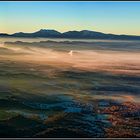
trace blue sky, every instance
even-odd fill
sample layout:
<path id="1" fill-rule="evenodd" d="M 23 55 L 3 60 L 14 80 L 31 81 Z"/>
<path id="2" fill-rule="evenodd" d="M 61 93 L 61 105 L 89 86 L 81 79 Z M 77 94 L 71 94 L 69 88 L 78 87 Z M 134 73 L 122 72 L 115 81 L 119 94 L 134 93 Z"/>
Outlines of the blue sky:
<path id="1" fill-rule="evenodd" d="M 18 2 L 0 2 L 0 32 L 11 33 L 22 31 L 23 32 L 33 32 L 42 29 L 55 29 L 61 32 L 72 30 L 84 30 L 84 29 L 104 32 L 106 33 L 125 34 L 129 34 L 140 35 L 140 2 L 44 2 Z"/>

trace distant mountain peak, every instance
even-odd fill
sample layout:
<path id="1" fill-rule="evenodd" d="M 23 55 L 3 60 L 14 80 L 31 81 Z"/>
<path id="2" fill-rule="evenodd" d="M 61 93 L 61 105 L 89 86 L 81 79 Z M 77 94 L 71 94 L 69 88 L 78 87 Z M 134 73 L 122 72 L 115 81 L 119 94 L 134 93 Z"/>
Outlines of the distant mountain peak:
<path id="1" fill-rule="evenodd" d="M 53 29 L 39 29 L 41 30 L 31 33 L 26 33 L 20 32 L 9 35 L 10 34 L 0 34 L 0 37 L 10 36 L 15 37 L 40 37 L 57 38 L 72 38 L 77 39 L 75 38 L 80 39 L 113 39 L 130 40 L 140 40 L 140 36 L 130 35 L 120 35 L 110 34 L 106 34 L 101 32 L 86 30 L 76 31 L 76 30 L 64 32 L 65 33 L 61 33 Z"/>
<path id="2" fill-rule="evenodd" d="M 92 32 L 94 31 L 86 30 L 81 30 L 81 32 Z"/>
<path id="3" fill-rule="evenodd" d="M 55 31 L 57 30 L 51 29 L 41 29 L 38 31 Z"/>
<path id="4" fill-rule="evenodd" d="M 55 30 L 51 29 L 42 29 L 38 31 L 33 33 L 35 34 L 39 34 L 42 35 L 40 34 L 44 35 L 42 34 L 46 35 L 44 34 L 48 35 L 46 34 L 51 35 L 55 35 L 53 36 L 57 35 L 56 36 L 61 34 L 61 33 Z"/>

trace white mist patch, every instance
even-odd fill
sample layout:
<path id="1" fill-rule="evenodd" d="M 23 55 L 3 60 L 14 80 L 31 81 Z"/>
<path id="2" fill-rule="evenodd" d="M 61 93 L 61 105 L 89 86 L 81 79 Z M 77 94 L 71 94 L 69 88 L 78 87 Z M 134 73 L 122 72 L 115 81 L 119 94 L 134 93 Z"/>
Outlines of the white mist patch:
<path id="1" fill-rule="evenodd" d="M 0 47 L 4 47 L 4 43 L 0 42 Z"/>
<path id="2" fill-rule="evenodd" d="M 80 70 L 93 71 L 105 71 L 109 72 L 118 73 L 140 74 L 140 52 L 134 51 L 124 51 L 104 50 L 95 50 L 91 48 L 92 49 L 76 49 L 75 46 L 73 48 L 65 47 L 60 48 L 60 47 L 47 46 L 47 45 L 42 47 L 38 46 L 30 46 L 22 45 L 20 46 L 16 45 L 11 47 L 5 47 L 20 55 L 6 55 L 5 57 L 11 60 L 17 61 L 21 61 L 39 64 L 42 65 L 51 65 L 58 68 L 64 70 L 62 69 L 68 68 L 66 69 L 72 68 Z M 66 44 L 61 44 L 64 45 Z"/>

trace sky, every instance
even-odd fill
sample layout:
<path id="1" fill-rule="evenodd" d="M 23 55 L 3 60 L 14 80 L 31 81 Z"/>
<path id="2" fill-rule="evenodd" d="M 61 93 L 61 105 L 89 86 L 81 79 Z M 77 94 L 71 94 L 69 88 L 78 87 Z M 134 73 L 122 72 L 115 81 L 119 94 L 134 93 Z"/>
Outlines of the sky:
<path id="1" fill-rule="evenodd" d="M 17 1 L 10 2 L 6 2 L 2 1 L 4 2 L 0 2 L 0 33 L 7 33 L 11 34 L 17 32 L 33 32 L 37 31 L 41 29 L 54 29 L 63 32 L 71 30 L 90 30 L 102 32 L 106 33 L 121 34 L 136 35 L 140 35 L 140 2 L 100 2 L 72 2 L 66 2 L 62 1 L 58 2 L 40 1 L 23 1 L 15 2 Z"/>

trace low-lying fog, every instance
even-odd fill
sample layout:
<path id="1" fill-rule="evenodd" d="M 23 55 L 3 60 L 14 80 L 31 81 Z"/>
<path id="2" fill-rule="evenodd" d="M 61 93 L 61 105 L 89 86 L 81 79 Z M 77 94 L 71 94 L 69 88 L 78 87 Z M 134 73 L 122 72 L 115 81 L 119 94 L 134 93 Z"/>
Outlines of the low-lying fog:
<path id="1" fill-rule="evenodd" d="M 79 132 L 80 129 L 79 137 L 83 132 L 91 137 L 127 137 L 139 137 L 139 125 L 140 103 L 140 41 L 100 40 L 62 40 L 32 39 L 6 38 L 5 40 L 1 38 L 0 41 L 0 86 L 0 118 L 2 129 L 5 135 L 3 136 L 9 136 L 9 130 L 15 136 L 21 137 L 21 134 L 26 134 L 25 137 L 34 137 L 38 136 L 45 137 L 51 133 L 52 138 L 56 133 L 59 134 L 66 130 L 65 135 L 68 136 L 72 133 L 66 129 L 74 128 L 74 132 Z"/>
<path id="2" fill-rule="evenodd" d="M 26 62 L 39 63 L 43 65 L 51 65 L 59 68 L 63 70 L 63 69 L 68 68 L 73 68 L 81 70 L 96 71 L 107 71 L 115 73 L 139 74 L 140 74 L 140 42 L 128 41 L 104 41 L 106 42 L 100 41 L 93 42 L 71 41 L 62 41 L 58 42 L 54 41 L 24 42 L 19 41 L 17 42 L 7 42 L 1 43 L 0 48 L 0 55 L 1 59 L 7 59 L 15 61 L 22 61 Z"/>

